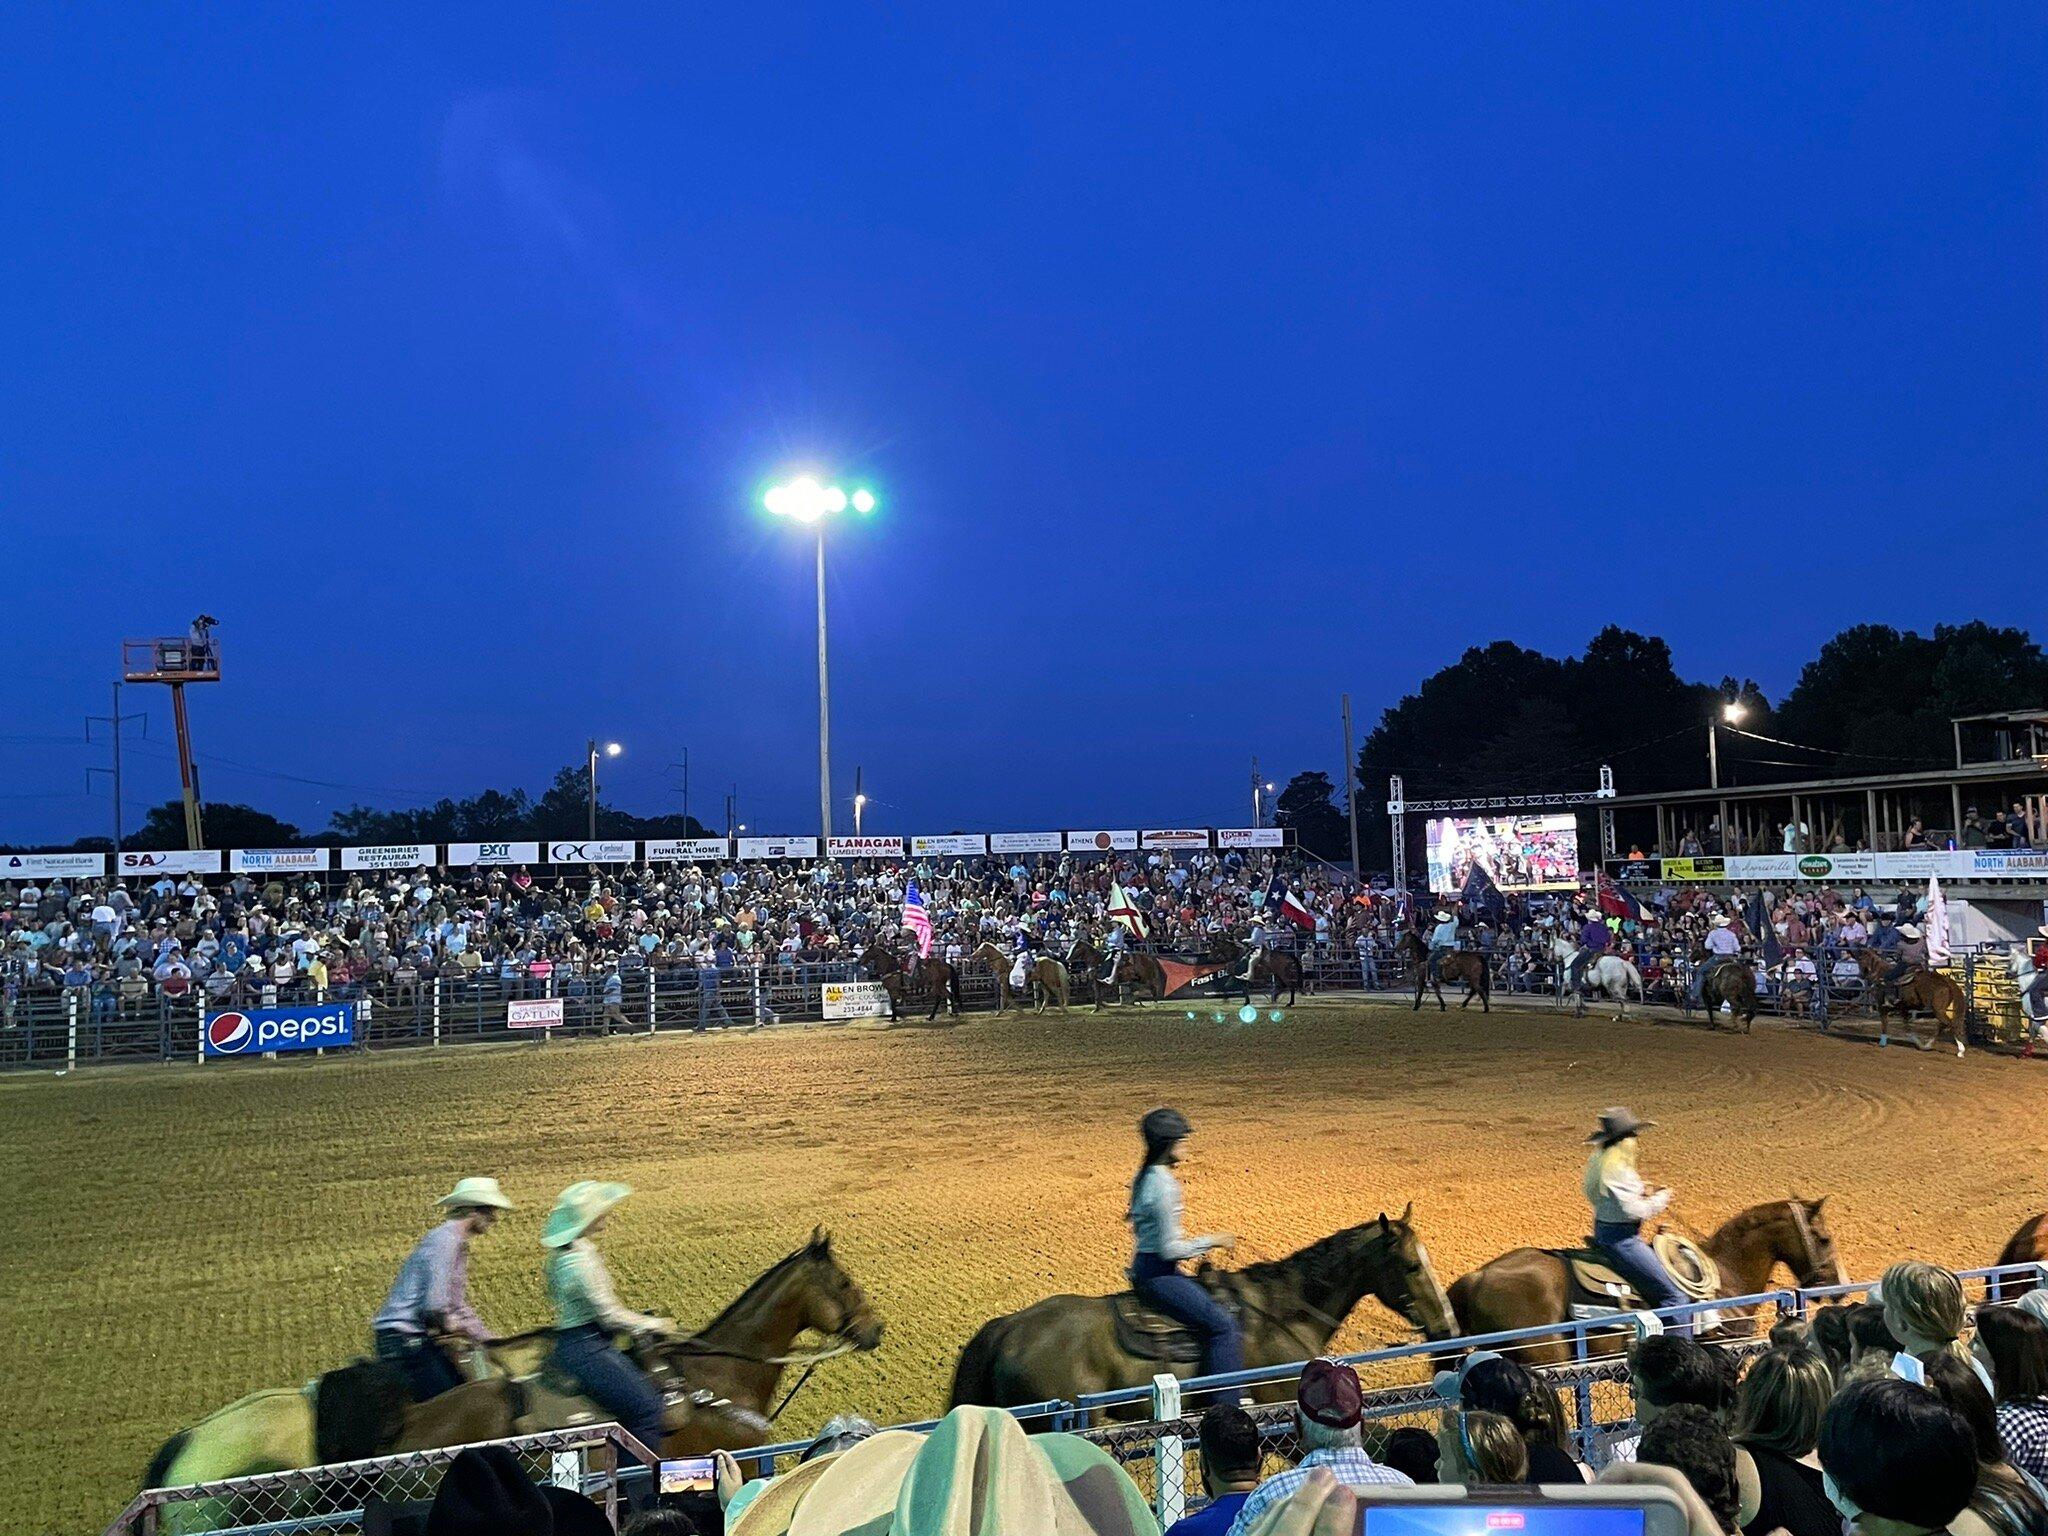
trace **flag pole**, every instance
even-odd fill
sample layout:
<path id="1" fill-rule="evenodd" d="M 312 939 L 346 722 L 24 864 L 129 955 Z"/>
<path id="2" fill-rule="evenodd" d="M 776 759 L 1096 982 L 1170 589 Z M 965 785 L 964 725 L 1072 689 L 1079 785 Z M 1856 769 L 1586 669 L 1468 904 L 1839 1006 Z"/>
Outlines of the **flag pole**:
<path id="1" fill-rule="evenodd" d="M 1351 861 L 1354 877 L 1362 881 L 1357 814 L 1357 789 L 1358 767 L 1353 745 L 1353 729 L 1349 695 L 1342 694 L 1342 705 L 1347 801 Z"/>

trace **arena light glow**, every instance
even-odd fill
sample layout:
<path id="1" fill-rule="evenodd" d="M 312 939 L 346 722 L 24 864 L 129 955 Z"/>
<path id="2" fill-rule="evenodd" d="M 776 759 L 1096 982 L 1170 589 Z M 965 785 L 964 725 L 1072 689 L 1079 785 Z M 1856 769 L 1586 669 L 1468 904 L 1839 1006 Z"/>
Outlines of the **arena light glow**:
<path id="1" fill-rule="evenodd" d="M 769 487 L 762 495 L 762 504 L 769 513 L 805 524 L 816 524 L 826 517 L 850 509 L 863 514 L 873 513 L 877 504 L 875 495 L 865 487 L 848 492 L 840 486 L 821 483 L 815 476 L 805 474 Z"/>
<path id="2" fill-rule="evenodd" d="M 1252 1024 L 1257 1022 L 1259 1018 L 1259 1011 L 1254 1005 L 1246 1004 L 1238 1012 L 1237 1016 L 1240 1022 L 1246 1024 Z"/>

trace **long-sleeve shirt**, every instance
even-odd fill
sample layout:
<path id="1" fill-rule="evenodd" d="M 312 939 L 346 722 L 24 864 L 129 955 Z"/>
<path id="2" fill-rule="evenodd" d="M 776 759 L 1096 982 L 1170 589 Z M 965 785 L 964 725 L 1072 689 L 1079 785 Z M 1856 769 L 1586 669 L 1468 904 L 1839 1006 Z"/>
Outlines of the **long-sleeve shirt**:
<path id="1" fill-rule="evenodd" d="M 1589 1190 L 1595 1220 L 1601 1222 L 1642 1222 L 1661 1214 L 1670 1204 L 1672 1196 L 1670 1190 L 1661 1190 L 1654 1195 L 1648 1194 L 1643 1180 L 1636 1170 L 1616 1165 L 1609 1169 L 1596 1187 Z"/>
<path id="2" fill-rule="evenodd" d="M 594 1323 L 612 1332 L 638 1332 L 651 1328 L 659 1319 L 624 1307 L 617 1299 L 601 1256 L 589 1239 L 579 1239 L 551 1254 L 544 1269 L 548 1294 L 555 1311 L 557 1330 L 566 1330 Z"/>
<path id="3" fill-rule="evenodd" d="M 391 1291 L 373 1321 L 373 1329 L 418 1334 L 436 1329 L 480 1341 L 494 1337 L 469 1305 L 466 1296 L 468 1237 L 461 1220 L 443 1221 L 420 1239 L 403 1263 Z"/>
<path id="4" fill-rule="evenodd" d="M 1429 943 L 1431 949 L 1456 949 L 1458 945 L 1458 925 L 1454 919 L 1435 925 Z"/>
<path id="5" fill-rule="evenodd" d="M 1182 1231 L 1183 1203 L 1180 1183 L 1164 1164 L 1154 1163 L 1143 1171 L 1135 1185 L 1128 1217 L 1134 1229 L 1136 1252 L 1175 1261 L 1196 1257 L 1221 1245 L 1215 1236 L 1187 1237 Z"/>

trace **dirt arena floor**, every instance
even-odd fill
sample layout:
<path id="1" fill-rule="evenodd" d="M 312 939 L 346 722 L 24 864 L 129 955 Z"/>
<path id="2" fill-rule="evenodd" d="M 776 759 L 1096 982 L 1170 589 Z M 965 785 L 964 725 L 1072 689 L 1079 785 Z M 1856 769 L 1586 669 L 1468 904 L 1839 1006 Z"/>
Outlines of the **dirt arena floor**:
<path id="1" fill-rule="evenodd" d="M 1439 1015 L 1378 1003 L 1316 1001 L 1252 1025 L 1173 1007 L 1028 1020 L 972 1016 L 957 1028 L 866 1025 L 227 1066 L 116 1069 L 0 1082 L 0 1141 L 9 1192 L 0 1383 L 0 1531 L 53 1536 L 98 1531 L 126 1499 L 155 1445 L 179 1426 L 256 1387 L 297 1382 L 365 1347 L 367 1322 L 436 1197 L 463 1173 L 495 1174 L 522 1209 L 476 1249 L 471 1289 L 485 1319 L 506 1332 L 544 1322 L 537 1233 L 553 1194 L 578 1177 L 625 1178 L 639 1191 L 614 1219 L 604 1246 L 628 1304 L 699 1322 L 822 1222 L 889 1323 L 880 1351 L 827 1365 L 783 1422 L 794 1437 L 841 1408 L 889 1422 L 939 1408 L 957 1349 L 983 1319 L 1054 1291 L 1116 1288 L 1128 1238 L 1121 1216 L 1142 1110 L 1171 1100 L 1199 1127 L 1187 1175 L 1191 1224 L 1242 1233 L 1241 1259 L 1268 1257 L 1411 1200 L 1443 1281 L 1515 1244 L 1568 1242 L 1582 1232 L 1581 1137 L 1599 1106 L 1622 1101 L 1660 1122 L 1644 1160 L 1702 1226 L 1760 1199 L 1825 1192 L 1845 1260 L 1859 1278 L 1909 1254 L 1961 1266 L 1988 1263 L 2018 1222 L 2046 1206 L 2042 1067 L 2034 1062 L 1889 1050 L 1762 1026 L 1748 1039 L 1664 1021 L 1572 1020 L 1546 1009 Z M 1339 1340 L 1349 1348 L 1405 1336 L 1370 1300 Z"/>

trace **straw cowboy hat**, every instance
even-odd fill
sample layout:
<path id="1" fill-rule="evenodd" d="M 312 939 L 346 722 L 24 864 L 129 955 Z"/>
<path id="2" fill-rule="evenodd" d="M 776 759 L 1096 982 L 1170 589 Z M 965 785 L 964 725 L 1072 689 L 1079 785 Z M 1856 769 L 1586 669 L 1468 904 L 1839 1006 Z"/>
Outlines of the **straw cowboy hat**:
<path id="1" fill-rule="evenodd" d="M 1910 940 L 1921 938 L 1922 933 L 1920 927 L 1910 922 L 1906 922 L 1899 925 L 1897 930 L 1901 937 Z"/>
<path id="2" fill-rule="evenodd" d="M 878 1435 L 835 1455 L 800 1494 L 786 1527 L 768 1520 L 771 1485 L 747 1507 L 731 1536 L 964 1536 L 977 1531 L 1008 1536 L 1157 1536 L 1158 1526 L 1138 1489 L 1104 1451 L 1079 1437 L 1060 1434 L 1028 1436 L 1012 1415 L 1000 1409 L 965 1406 L 953 1410 L 927 1437 L 892 1431 Z"/>
<path id="3" fill-rule="evenodd" d="M 1604 1148 L 1637 1135 L 1642 1130 L 1654 1128 L 1656 1122 L 1638 1119 L 1627 1107 L 1615 1106 L 1603 1110 L 1600 1115 L 1598 1128 L 1584 1139 L 1589 1143 L 1597 1143 Z"/>
<path id="4" fill-rule="evenodd" d="M 485 1208 L 506 1211 L 515 1210 L 514 1204 L 504 1195 L 495 1179 L 480 1177 L 466 1177 L 459 1180 L 453 1189 L 434 1203 L 441 1208 Z"/>
<path id="5" fill-rule="evenodd" d="M 585 1180 L 571 1185 L 561 1193 L 548 1217 L 542 1237 L 543 1245 L 551 1247 L 563 1247 L 573 1242 L 632 1192 L 630 1186 L 623 1183 L 591 1181 Z"/>
<path id="6" fill-rule="evenodd" d="M 1712 926 L 1716 928 L 1725 928 L 1731 926 L 1731 920 L 1726 914 L 1717 914 L 1712 920 Z"/>

